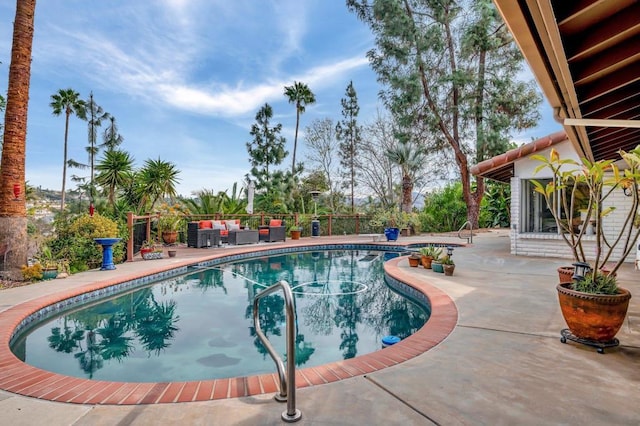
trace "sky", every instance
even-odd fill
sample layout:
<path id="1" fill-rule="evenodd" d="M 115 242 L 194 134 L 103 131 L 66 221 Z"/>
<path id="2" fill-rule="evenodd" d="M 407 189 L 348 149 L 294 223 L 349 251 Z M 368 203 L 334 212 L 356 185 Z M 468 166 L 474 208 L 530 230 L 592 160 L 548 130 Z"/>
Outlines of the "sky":
<path id="1" fill-rule="evenodd" d="M 297 158 L 305 160 L 304 130 L 314 119 L 330 118 L 337 122 L 341 117 L 341 100 L 350 81 L 354 83 L 360 107 L 359 122 L 370 122 L 383 107 L 377 97 L 381 88 L 366 58 L 366 52 L 374 47 L 374 39 L 369 29 L 348 11 L 344 0 L 118 0 L 98 2 L 82 0 L 47 0 L 38 2 L 36 8 L 27 138 L 26 178 L 31 186 L 60 190 L 62 181 L 64 130 L 64 116 L 53 116 L 50 97 L 61 89 L 73 88 L 86 100 L 92 91 L 95 102 L 114 117 L 124 142 L 120 147 L 132 154 L 137 169 L 148 159 L 160 159 L 174 163 L 179 170 L 178 193 L 185 196 L 202 189 L 229 190 L 236 181 L 240 186 L 250 168 L 246 145 L 252 139 L 249 132 L 257 111 L 267 102 L 274 108 L 273 124 L 281 123 L 289 154 L 281 167 L 290 168 L 296 120 L 294 107 L 283 94 L 284 88 L 298 81 L 306 83 L 316 96 L 316 103 L 308 106 L 301 119 Z M 6 92 L 16 0 L 0 0 L 0 87 Z M 74 117 L 70 119 L 69 158 L 86 163 L 87 123 Z M 561 126 L 553 121 L 550 107 L 545 99 L 541 108 L 542 119 L 537 127 L 512 136 L 516 142 L 527 142 L 559 130 Z M 87 176 L 89 172 L 72 168 L 67 175 Z M 76 184 L 68 180 L 66 188 L 74 188 Z M 525 69 L 525 78 L 532 75 Z"/>

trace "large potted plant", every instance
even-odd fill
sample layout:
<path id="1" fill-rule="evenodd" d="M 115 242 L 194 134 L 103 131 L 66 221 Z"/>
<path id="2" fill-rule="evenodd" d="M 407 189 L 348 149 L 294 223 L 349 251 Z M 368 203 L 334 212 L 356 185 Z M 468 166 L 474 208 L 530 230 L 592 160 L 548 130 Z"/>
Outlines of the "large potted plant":
<path id="1" fill-rule="evenodd" d="M 420 248 L 422 266 L 426 269 L 432 269 L 432 261 L 439 258 L 442 253 L 442 249 L 438 247 L 432 246 L 429 246 Z"/>
<path id="2" fill-rule="evenodd" d="M 157 222 L 158 230 L 164 243 L 170 245 L 176 243 L 178 238 L 178 232 L 184 221 L 185 222 L 183 213 L 182 213 L 178 204 L 171 206 L 164 204 L 159 209 Z"/>
<path id="3" fill-rule="evenodd" d="M 623 323 L 631 296 L 628 290 L 618 287 L 615 273 L 636 246 L 640 232 L 640 218 L 638 214 L 640 179 L 640 145 L 630 152 L 621 151 L 620 155 L 625 165 L 622 170 L 611 160 L 590 161 L 583 158 L 582 164 L 570 159 L 562 159 L 553 148 L 548 158 L 538 155 L 531 156 L 542 163 L 536 169 L 536 173 L 544 169 L 551 172 L 552 178 L 547 184 L 533 180 L 534 189 L 544 197 L 557 225 L 561 237 L 570 248 L 575 262 L 570 282 L 560 282 L 557 287 L 562 314 L 569 328 L 562 332 L 562 341 L 569 339 L 596 346 L 601 353 L 604 347 L 618 344 L 614 338 Z M 587 195 L 586 212 L 582 211 L 595 235 L 587 237 L 587 226 L 575 227 L 577 194 Z M 625 214 L 617 214 L 616 221 L 606 222 L 616 209 L 610 198 L 616 190 L 629 195 Z M 595 246 L 588 248 L 587 239 Z M 604 270 L 604 265 L 612 265 Z"/>

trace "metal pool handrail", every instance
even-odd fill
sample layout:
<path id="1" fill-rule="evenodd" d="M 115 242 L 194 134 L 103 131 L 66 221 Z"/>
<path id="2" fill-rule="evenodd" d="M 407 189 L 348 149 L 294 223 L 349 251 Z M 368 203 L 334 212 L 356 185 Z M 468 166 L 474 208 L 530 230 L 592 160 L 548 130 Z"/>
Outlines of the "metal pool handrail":
<path id="1" fill-rule="evenodd" d="M 458 238 L 462 239 L 466 239 L 468 243 L 473 243 L 473 225 L 469 222 L 471 221 L 466 221 L 460 228 L 458 231 Z M 468 237 L 466 237 L 462 236 L 462 231 L 468 227 L 466 226 L 469 226 L 469 230 L 470 232 Z"/>
<path id="2" fill-rule="evenodd" d="M 290 286 L 286 281 L 283 280 L 263 290 L 255 296 L 253 304 L 253 317 L 256 334 L 276 364 L 280 382 L 280 393 L 275 395 L 275 399 L 280 402 L 287 401 L 287 410 L 282 413 L 282 419 L 287 422 L 295 422 L 301 419 L 301 411 L 295 408 L 295 393 L 296 389 L 295 382 L 295 314 L 293 302 L 293 295 Z M 261 329 L 259 317 L 259 303 L 260 299 L 276 291 L 281 288 L 284 294 L 286 313 L 286 346 L 287 368 L 285 373 L 284 363 L 271 344 L 266 336 Z"/>

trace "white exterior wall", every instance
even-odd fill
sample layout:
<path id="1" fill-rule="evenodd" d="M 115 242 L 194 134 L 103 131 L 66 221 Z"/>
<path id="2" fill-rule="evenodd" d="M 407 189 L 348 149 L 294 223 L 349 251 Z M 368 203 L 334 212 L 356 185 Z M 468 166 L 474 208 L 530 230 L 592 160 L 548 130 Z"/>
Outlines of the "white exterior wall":
<path id="1" fill-rule="evenodd" d="M 560 234 L 548 233 L 520 233 L 521 179 L 537 179 L 550 178 L 551 174 L 546 170 L 541 170 L 538 174 L 534 174 L 534 169 L 542 163 L 528 157 L 514 161 L 514 176 L 511 181 L 511 254 L 516 255 L 573 259 L 571 251 Z M 626 213 L 631 204 L 631 198 L 624 196 L 622 189 L 614 191 L 606 201 L 603 207 L 616 206 L 616 210 L 604 218 L 603 230 L 610 241 L 622 225 L 626 217 Z M 562 159 L 571 158 L 580 161 L 568 140 L 554 146 Z M 589 259 L 595 255 L 595 236 L 583 236 L 583 247 Z M 634 261 L 636 256 L 635 246 L 625 261 L 630 262 Z M 536 154 L 548 157 L 551 147 Z M 618 259 L 622 252 L 622 246 L 613 255 L 612 259 Z"/>

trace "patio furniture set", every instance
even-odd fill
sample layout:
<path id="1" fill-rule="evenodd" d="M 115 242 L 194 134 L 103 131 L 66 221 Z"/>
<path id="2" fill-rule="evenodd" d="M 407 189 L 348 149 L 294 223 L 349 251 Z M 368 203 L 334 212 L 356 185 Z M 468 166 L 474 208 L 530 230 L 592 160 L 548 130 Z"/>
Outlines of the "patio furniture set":
<path id="1" fill-rule="evenodd" d="M 187 234 L 187 247 L 201 248 L 218 247 L 224 244 L 236 245 L 249 244 L 256 244 L 260 242 L 286 241 L 286 228 L 283 220 L 278 220 L 272 219 L 268 225 L 259 226 L 258 230 L 242 227 L 239 218 L 235 220 L 201 220 L 188 223 Z"/>

